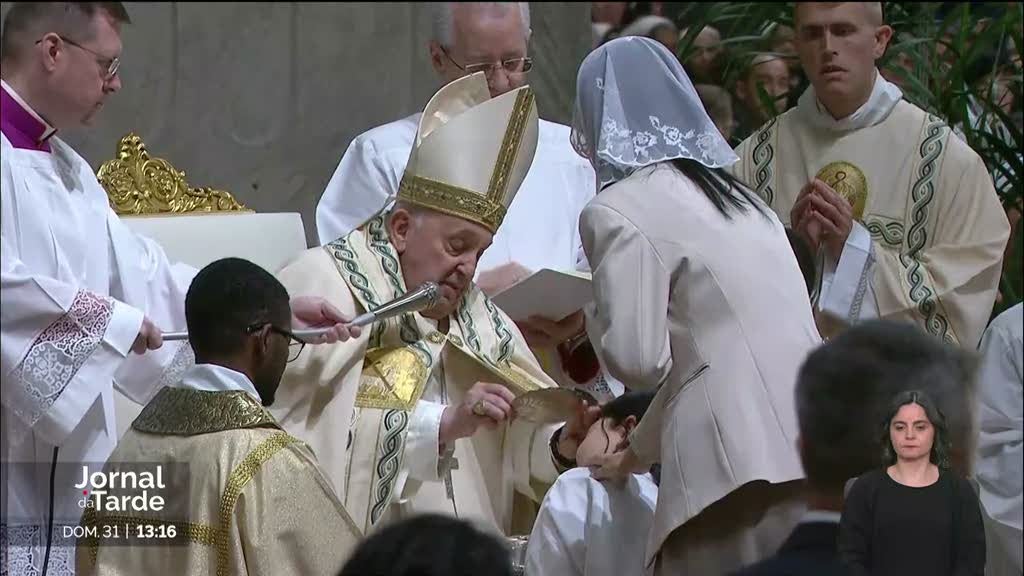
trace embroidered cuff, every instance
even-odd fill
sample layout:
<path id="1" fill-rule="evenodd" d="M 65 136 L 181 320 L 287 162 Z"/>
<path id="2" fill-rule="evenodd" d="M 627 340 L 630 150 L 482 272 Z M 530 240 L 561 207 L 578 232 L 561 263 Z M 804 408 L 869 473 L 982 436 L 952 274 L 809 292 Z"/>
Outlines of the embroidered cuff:
<path id="1" fill-rule="evenodd" d="M 857 322 L 862 314 L 862 305 L 867 296 L 873 298 L 873 292 L 869 293 L 871 273 L 874 260 L 872 243 L 870 233 L 859 222 L 854 222 L 837 266 L 833 263 L 827 262 L 824 276 L 822 295 L 819 304 L 822 311 L 852 324 Z"/>
<path id="2" fill-rule="evenodd" d="M 417 404 L 410 419 L 404 454 L 404 464 L 411 478 L 424 482 L 436 482 L 441 480 L 438 469 L 440 457 L 439 435 L 441 418 L 446 406 L 442 404 L 421 400 Z"/>

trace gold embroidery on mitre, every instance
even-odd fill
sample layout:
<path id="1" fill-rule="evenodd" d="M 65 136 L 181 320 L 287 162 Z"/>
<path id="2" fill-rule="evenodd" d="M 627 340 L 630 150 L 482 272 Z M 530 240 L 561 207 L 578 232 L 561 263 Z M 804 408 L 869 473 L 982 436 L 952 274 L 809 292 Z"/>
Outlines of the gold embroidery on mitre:
<path id="1" fill-rule="evenodd" d="M 515 164 L 527 125 L 527 121 L 534 102 L 534 95 L 531 89 L 526 88 L 518 94 L 503 140 L 488 189 L 488 197 L 494 202 L 503 205 L 511 172 Z"/>
<path id="2" fill-rule="evenodd" d="M 367 352 L 355 403 L 357 407 L 380 409 L 393 409 L 411 411 L 419 400 L 425 388 L 429 374 L 426 366 L 414 350 L 409 347 L 391 348 L 376 348 Z"/>
<path id="3" fill-rule="evenodd" d="M 403 176 L 399 189 L 398 199 L 480 224 L 493 233 L 497 231 L 506 213 L 505 206 L 473 191 L 407 173 Z"/>
<path id="4" fill-rule="evenodd" d="M 867 180 L 863 172 L 856 166 L 848 162 L 840 161 L 828 164 L 818 172 L 816 178 L 824 182 L 850 203 L 854 220 L 861 220 L 866 206 L 868 195 L 868 189 Z"/>

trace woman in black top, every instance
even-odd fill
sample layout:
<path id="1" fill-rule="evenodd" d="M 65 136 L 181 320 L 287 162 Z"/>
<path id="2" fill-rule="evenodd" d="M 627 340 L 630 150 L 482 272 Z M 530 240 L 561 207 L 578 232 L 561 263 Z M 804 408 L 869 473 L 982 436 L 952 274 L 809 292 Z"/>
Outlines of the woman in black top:
<path id="1" fill-rule="evenodd" d="M 865 474 L 857 479 L 846 498 L 841 520 L 839 554 L 855 576 L 983 576 L 985 561 L 985 538 L 978 499 L 969 483 L 949 470 L 949 444 L 945 418 L 926 394 L 920 391 L 907 391 L 896 396 L 885 421 L 882 439 L 885 468 Z"/>

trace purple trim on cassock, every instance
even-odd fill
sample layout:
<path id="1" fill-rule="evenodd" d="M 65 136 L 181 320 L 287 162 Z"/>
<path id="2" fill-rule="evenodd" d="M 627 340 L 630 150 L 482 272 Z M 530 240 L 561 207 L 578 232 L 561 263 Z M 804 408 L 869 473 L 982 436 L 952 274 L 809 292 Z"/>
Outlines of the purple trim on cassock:
<path id="1" fill-rule="evenodd" d="M 15 148 L 47 152 L 51 151 L 48 139 L 54 132 L 36 118 L 19 103 L 6 89 L 2 88 L 0 92 L 0 129 Z"/>

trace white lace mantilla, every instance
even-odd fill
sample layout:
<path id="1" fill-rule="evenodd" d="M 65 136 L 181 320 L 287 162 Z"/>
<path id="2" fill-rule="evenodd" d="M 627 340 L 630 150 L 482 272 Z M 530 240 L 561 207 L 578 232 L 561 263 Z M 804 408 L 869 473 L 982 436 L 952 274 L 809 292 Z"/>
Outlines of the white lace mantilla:
<path id="1" fill-rule="evenodd" d="M 696 91 L 677 59 L 661 45 L 647 38 L 629 37 L 614 40 L 593 51 L 581 65 L 577 85 L 577 97 L 571 139 L 574 149 L 594 165 L 601 186 L 620 180 L 639 168 L 674 159 L 691 159 L 710 168 L 722 168 L 739 160 L 708 115 Z"/>

